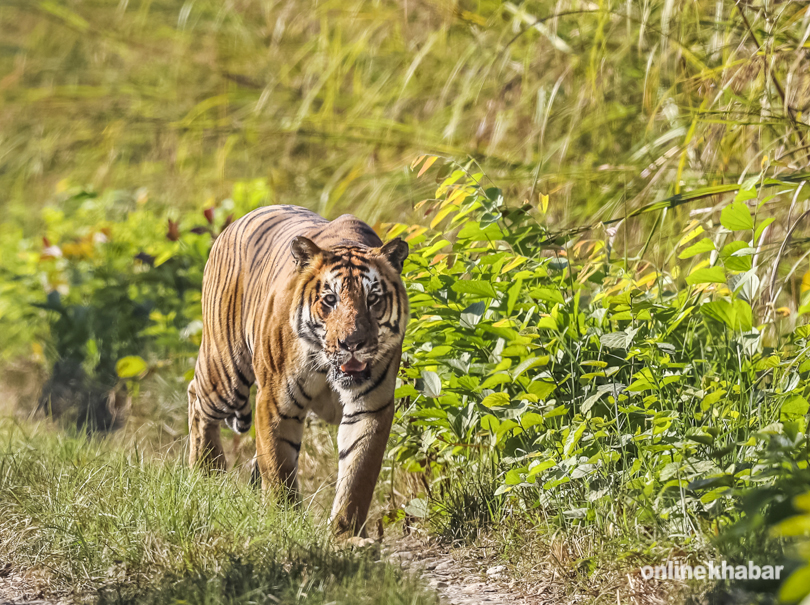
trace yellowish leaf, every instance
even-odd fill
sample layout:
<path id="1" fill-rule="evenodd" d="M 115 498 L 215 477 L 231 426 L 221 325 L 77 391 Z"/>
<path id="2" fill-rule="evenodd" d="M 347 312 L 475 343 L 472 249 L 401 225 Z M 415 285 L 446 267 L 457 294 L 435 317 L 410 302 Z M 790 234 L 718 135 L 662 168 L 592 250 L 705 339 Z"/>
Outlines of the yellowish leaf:
<path id="1" fill-rule="evenodd" d="M 505 265 L 501 271 L 501 274 L 505 274 L 528 260 L 526 257 L 521 256 L 517 256 Z"/>
<path id="2" fill-rule="evenodd" d="M 801 292 L 803 293 L 809 290 L 810 290 L 810 271 L 803 275 L 801 285 Z"/>
<path id="3" fill-rule="evenodd" d="M 398 224 L 394 224 L 389 227 L 386 234 L 386 239 L 391 239 L 395 238 L 400 235 L 407 230 L 408 226 L 405 224 L 400 223 Z M 388 225 L 383 225 L 384 227 Z"/>
<path id="4" fill-rule="evenodd" d="M 424 155 L 420 155 L 412 162 L 411 166 L 411 170 L 414 170 L 419 163 L 421 163 L 424 158 L 428 156 Z"/>
<path id="5" fill-rule="evenodd" d="M 430 225 L 431 228 L 435 228 L 438 224 L 452 212 L 456 210 L 456 206 L 449 205 L 438 212 L 431 222 Z"/>
<path id="6" fill-rule="evenodd" d="M 418 237 L 423 234 L 427 231 L 427 227 L 420 227 L 416 229 L 404 239 L 407 241 L 410 241 Z"/>
<path id="7" fill-rule="evenodd" d="M 544 215 L 547 213 L 549 205 L 549 195 L 540 193 L 539 195 L 540 209 Z"/>
<path id="8" fill-rule="evenodd" d="M 421 177 L 436 161 L 439 158 L 436 156 L 430 156 L 424 163 L 417 175 L 417 178 Z"/>

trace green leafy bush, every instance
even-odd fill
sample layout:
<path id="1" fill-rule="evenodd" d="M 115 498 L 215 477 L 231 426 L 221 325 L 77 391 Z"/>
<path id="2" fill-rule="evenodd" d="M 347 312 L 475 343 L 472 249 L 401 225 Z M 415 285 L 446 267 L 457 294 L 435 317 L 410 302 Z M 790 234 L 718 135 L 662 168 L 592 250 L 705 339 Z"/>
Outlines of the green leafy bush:
<path id="1" fill-rule="evenodd" d="M 644 524 L 648 531 L 695 536 L 699 527 L 720 524 L 747 488 L 776 480 L 785 465 L 807 468 L 806 415 L 809 329 L 801 325 L 782 336 L 788 326 L 765 282 L 782 260 L 762 245 L 762 233 L 772 221 L 754 212 L 774 196 L 758 201 L 771 183 L 763 175 L 739 187 L 735 199 L 718 213 L 705 213 L 679 231 L 665 232 L 660 216 L 648 222 L 649 237 L 631 257 L 627 239 L 618 248 L 616 227 L 579 234 L 550 228 L 545 219 L 547 196 L 515 206 L 507 203 L 499 189 L 483 186 L 486 176 L 450 162 L 440 170 L 435 198 L 421 204 L 431 226 L 390 225 L 388 235 L 404 235 L 414 249 L 404 270 L 413 313 L 406 345 L 395 458 L 409 471 L 426 474 L 435 481 L 463 481 L 466 468 L 484 454 L 500 460 L 498 494 L 509 496 L 512 508 L 541 509 L 565 524 Z M 798 184 L 779 180 L 781 197 L 794 194 Z M 790 293 L 803 315 L 806 293 Z M 675 199 L 649 207 L 657 210 L 680 202 Z M 441 516 L 447 509 L 438 501 L 434 512 Z M 773 452 L 777 441 L 788 454 Z M 677 259 L 669 239 L 676 236 Z M 637 228 L 629 219 L 621 228 Z M 654 245 L 659 233 L 665 245 Z"/>
<path id="2" fill-rule="evenodd" d="M 156 369 L 171 365 L 181 376 L 194 366 L 188 361 L 197 351 L 202 324 L 199 305 L 203 268 L 214 236 L 235 217 L 267 201 L 267 187 L 260 181 L 237 185 L 233 197 L 223 202 L 218 209 L 210 208 L 173 220 L 170 214 L 150 206 L 146 192 L 97 194 L 80 190 L 65 193 L 56 208 L 48 208 L 43 214 L 45 230 L 39 250 L 19 234 L 5 250 L 17 263 L 4 267 L 7 274 L 0 297 L 2 315 L 26 323 L 3 348 L 6 356 L 23 353 L 34 342 L 34 353 L 46 358 L 52 369 L 43 391 L 39 407 L 58 417 L 69 411 L 79 424 L 110 429 L 131 394 L 138 392 L 137 379 Z"/>

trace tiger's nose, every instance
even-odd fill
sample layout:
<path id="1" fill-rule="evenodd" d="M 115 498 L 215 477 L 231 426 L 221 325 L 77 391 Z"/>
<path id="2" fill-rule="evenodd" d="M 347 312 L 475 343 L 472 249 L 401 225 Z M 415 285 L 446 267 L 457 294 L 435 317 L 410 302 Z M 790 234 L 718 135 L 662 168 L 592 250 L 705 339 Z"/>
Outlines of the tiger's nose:
<path id="1" fill-rule="evenodd" d="M 339 346 L 347 351 L 354 352 L 362 348 L 366 343 L 365 337 L 359 335 L 355 336 L 348 336 L 346 339 L 338 339 Z"/>

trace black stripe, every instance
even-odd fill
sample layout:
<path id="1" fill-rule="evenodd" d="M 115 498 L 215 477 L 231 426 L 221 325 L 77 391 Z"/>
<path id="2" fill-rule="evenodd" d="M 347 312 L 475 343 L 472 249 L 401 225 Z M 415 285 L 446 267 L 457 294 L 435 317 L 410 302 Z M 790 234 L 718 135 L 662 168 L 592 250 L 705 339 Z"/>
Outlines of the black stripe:
<path id="1" fill-rule="evenodd" d="M 208 419 L 218 421 L 223 419 L 229 417 L 229 413 L 220 411 L 215 408 L 214 409 L 217 413 L 216 415 L 211 413 L 206 409 L 204 405 L 202 405 L 198 408 Z"/>
<path id="2" fill-rule="evenodd" d="M 224 410 L 215 405 L 213 401 L 210 401 L 210 403 L 213 407 L 219 411 L 224 411 L 230 415 L 232 408 L 230 402 L 221 395 L 217 389 L 213 389 L 215 390 L 211 394 L 215 395 L 221 404 L 224 405 Z"/>
<path id="3" fill-rule="evenodd" d="M 340 451 L 339 456 L 339 460 L 343 460 L 352 453 L 359 443 L 373 434 L 373 433 L 369 432 L 364 434 L 359 438 L 350 446 L 346 450 Z"/>
<path id="4" fill-rule="evenodd" d="M 293 415 L 289 415 L 279 412 L 278 415 L 281 419 L 286 420 L 295 420 L 300 423 L 303 422 L 304 419 L 298 416 Z"/>
<path id="5" fill-rule="evenodd" d="M 305 405 L 304 407 L 300 402 L 298 402 L 293 392 L 292 387 L 290 383 L 287 383 L 287 393 L 290 399 L 298 408 L 302 410 L 305 409 Z"/>
<path id="6" fill-rule="evenodd" d="M 237 377 L 244 386 L 252 386 L 253 383 L 247 379 L 248 378 L 244 375 L 236 362 L 238 360 L 234 359 L 234 369 L 237 375 Z M 244 341 L 244 337 L 242 340 Z"/>
<path id="7" fill-rule="evenodd" d="M 235 393 L 235 398 L 240 401 L 245 402 L 249 397 L 249 391 L 247 394 L 243 394 L 241 391 L 237 390 Z"/>
<path id="8" fill-rule="evenodd" d="M 389 359 L 389 363 L 386 368 L 371 385 L 364 390 L 359 393 L 355 399 L 366 396 L 367 395 L 379 387 L 383 383 L 387 376 L 389 372 L 392 365 L 393 365 Z"/>
<path id="9" fill-rule="evenodd" d="M 300 450 L 301 444 L 300 442 L 295 442 L 291 440 L 281 437 L 279 437 L 279 440 L 286 443 L 295 449 L 295 450 L 297 454 Z"/>
<path id="10" fill-rule="evenodd" d="M 388 403 L 381 407 L 373 410 L 364 410 L 342 415 L 344 420 L 341 421 L 341 425 L 349 425 L 354 424 L 362 420 L 361 416 L 368 414 L 375 414 L 385 410 L 394 402 L 391 399 Z M 355 419 L 348 422 L 343 421 L 346 419 Z"/>
<path id="11" fill-rule="evenodd" d="M 305 390 L 301 384 L 299 379 L 296 379 L 296 384 L 298 387 L 303 397 L 308 401 L 309 401 L 313 398 L 311 396 L 307 394 Z"/>

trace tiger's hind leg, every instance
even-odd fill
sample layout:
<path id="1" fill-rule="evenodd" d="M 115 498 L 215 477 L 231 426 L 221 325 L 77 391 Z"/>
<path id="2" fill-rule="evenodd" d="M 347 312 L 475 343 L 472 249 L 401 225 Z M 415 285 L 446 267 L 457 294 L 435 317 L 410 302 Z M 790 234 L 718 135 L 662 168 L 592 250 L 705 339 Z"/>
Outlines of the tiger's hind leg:
<path id="1" fill-rule="evenodd" d="M 196 391 L 196 378 L 190 382 L 188 389 L 189 405 L 189 464 L 193 467 L 198 465 L 205 469 L 225 471 L 226 461 L 220 435 L 220 420 L 205 411 Z"/>

